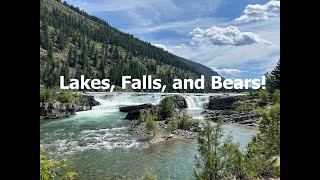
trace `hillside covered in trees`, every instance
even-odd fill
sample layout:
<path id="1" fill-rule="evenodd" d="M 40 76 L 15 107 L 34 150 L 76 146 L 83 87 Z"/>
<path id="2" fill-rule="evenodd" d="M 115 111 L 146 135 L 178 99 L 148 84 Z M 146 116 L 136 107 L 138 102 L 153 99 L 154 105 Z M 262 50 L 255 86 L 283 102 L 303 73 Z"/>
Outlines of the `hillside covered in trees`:
<path id="1" fill-rule="evenodd" d="M 152 75 L 156 78 L 162 79 L 162 84 L 166 84 L 168 92 L 174 92 L 171 86 L 173 78 L 189 78 L 194 79 L 198 78 L 203 74 L 208 79 L 205 90 L 201 91 L 197 90 L 190 90 L 187 92 L 199 92 L 212 91 L 209 84 L 211 77 L 219 75 L 218 73 L 205 66 L 195 62 L 179 57 L 154 46 L 147 42 L 141 41 L 130 34 L 124 33 L 111 26 L 105 21 L 90 15 L 78 8 L 58 0 L 41 0 L 40 15 L 40 84 L 50 88 L 54 88 L 59 86 L 59 76 L 64 75 L 67 84 L 70 78 L 76 78 L 80 79 L 80 75 L 85 75 L 85 78 L 91 79 L 95 78 L 102 79 L 109 78 L 114 85 L 121 86 L 121 76 L 126 75 L 130 75 L 134 78 L 142 78 L 142 75 Z"/>

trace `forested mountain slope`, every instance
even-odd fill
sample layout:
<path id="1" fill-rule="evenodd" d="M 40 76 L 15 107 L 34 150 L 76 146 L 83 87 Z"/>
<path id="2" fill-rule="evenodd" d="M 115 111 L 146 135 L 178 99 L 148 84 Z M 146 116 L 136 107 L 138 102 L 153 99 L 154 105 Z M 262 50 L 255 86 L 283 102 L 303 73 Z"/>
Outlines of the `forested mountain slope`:
<path id="1" fill-rule="evenodd" d="M 171 86 L 173 78 L 178 78 L 182 79 L 187 78 L 199 78 L 201 74 L 206 75 L 207 81 L 205 91 L 210 91 L 210 77 L 219 74 L 204 65 L 190 61 L 167 52 L 146 42 L 139 40 L 130 34 L 124 33 L 111 26 L 105 21 L 90 15 L 80 9 L 66 3 L 54 0 L 41 0 L 40 15 L 40 83 L 50 88 L 59 87 L 59 79 L 60 75 L 65 75 L 67 84 L 70 78 L 78 78 L 82 75 L 89 79 L 96 78 L 102 79 L 109 78 L 112 84 L 121 86 L 121 76 L 126 75 L 130 75 L 134 78 L 142 78 L 142 75 L 153 75 L 153 77 L 162 79 L 162 84 L 167 84 L 167 92 L 173 91 Z M 190 90 L 187 92 L 201 92 L 194 90 Z"/>

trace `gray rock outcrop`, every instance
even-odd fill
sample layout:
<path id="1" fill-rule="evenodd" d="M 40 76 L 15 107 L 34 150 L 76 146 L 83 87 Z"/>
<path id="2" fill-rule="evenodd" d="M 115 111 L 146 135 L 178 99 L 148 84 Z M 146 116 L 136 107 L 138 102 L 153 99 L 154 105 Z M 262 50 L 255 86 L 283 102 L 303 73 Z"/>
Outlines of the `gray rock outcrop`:
<path id="1" fill-rule="evenodd" d="M 100 104 L 99 102 L 95 100 L 92 96 L 82 95 L 81 96 L 75 99 L 74 102 L 70 103 L 64 103 L 57 101 L 44 102 L 40 102 L 40 120 L 45 119 L 55 119 L 59 118 L 68 117 L 75 114 L 78 111 L 82 111 L 91 110 L 93 106 L 96 106 Z"/>
<path id="2" fill-rule="evenodd" d="M 224 95 L 220 95 L 218 96 L 210 96 L 209 98 L 209 102 L 208 109 L 214 110 L 218 110 L 231 109 L 231 104 L 240 99 L 241 96 L 232 96 Z"/>

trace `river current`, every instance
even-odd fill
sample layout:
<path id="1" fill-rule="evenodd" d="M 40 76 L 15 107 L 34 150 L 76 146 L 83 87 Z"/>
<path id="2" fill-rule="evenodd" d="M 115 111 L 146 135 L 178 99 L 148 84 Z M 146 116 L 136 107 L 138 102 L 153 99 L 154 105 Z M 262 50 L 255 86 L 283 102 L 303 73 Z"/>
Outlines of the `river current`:
<path id="1" fill-rule="evenodd" d="M 146 103 L 158 104 L 164 96 L 164 94 L 148 93 L 87 93 L 94 96 L 101 104 L 88 111 L 77 112 L 74 116 L 57 120 L 48 121 L 40 124 L 40 143 L 52 159 L 59 160 L 66 160 L 73 163 L 72 170 L 76 172 L 80 175 L 80 179 L 88 179 L 92 180 L 105 179 L 113 179 L 124 176 L 133 178 L 145 174 L 147 171 L 156 174 L 160 180 L 170 177 L 170 179 L 182 179 L 193 178 L 195 159 L 194 157 L 198 154 L 196 140 L 173 140 L 150 145 L 145 142 L 140 142 L 138 138 L 130 135 L 127 127 L 130 121 L 123 119 L 127 114 L 119 111 L 119 106 L 132 105 L 136 105 Z M 188 106 L 188 113 L 203 122 L 205 118 L 200 114 L 208 104 L 210 95 L 204 94 L 179 94 L 185 96 Z M 243 150 L 256 132 L 254 129 L 235 124 L 226 124 L 222 126 L 226 133 L 231 133 L 235 142 L 239 142 L 240 146 Z"/>

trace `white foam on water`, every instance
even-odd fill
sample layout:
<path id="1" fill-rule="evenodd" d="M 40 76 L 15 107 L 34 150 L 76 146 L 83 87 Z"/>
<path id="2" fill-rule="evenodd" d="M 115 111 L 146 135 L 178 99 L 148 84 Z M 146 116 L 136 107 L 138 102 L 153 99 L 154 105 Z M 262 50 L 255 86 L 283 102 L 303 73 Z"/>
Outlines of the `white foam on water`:
<path id="1" fill-rule="evenodd" d="M 51 148 L 55 149 L 55 153 L 71 154 L 75 152 L 95 149 L 96 150 L 100 150 L 105 149 L 110 150 L 116 148 L 133 148 L 138 147 L 140 143 L 138 142 L 136 138 L 132 137 L 127 133 L 128 129 L 125 127 L 121 127 L 119 128 L 96 129 L 92 130 L 83 130 L 78 133 L 77 136 L 70 139 L 58 139 L 49 144 L 42 144 L 46 148 Z"/>
<path id="2" fill-rule="evenodd" d="M 84 127 L 87 124 L 95 123 L 95 121 L 109 121 L 113 123 L 117 121 L 122 121 L 122 112 L 119 111 L 119 107 L 123 106 L 144 104 L 147 103 L 154 104 L 159 104 L 161 100 L 166 96 L 163 95 L 172 95 L 174 94 L 156 93 L 86 93 L 93 96 L 96 100 L 102 104 L 98 106 L 94 106 L 92 110 L 88 111 L 77 112 L 77 115 L 73 116 L 62 121 L 70 121 L 69 128 L 71 124 L 81 128 L 76 132 L 66 132 L 65 128 L 58 129 L 49 134 L 45 132 L 47 144 L 43 142 L 43 146 L 51 149 L 57 154 L 71 154 L 80 151 L 93 150 L 91 149 L 100 150 L 104 149 L 109 150 L 116 148 L 140 148 L 144 145 L 137 141 L 139 140 L 128 133 L 129 131 L 127 127 L 118 127 L 94 129 L 89 129 L 93 126 Z M 191 111 L 199 111 L 194 114 L 196 119 L 204 119 L 199 110 L 206 108 L 209 102 L 209 97 L 213 94 L 198 95 L 185 93 L 180 95 L 184 96 L 187 102 L 188 108 Z M 52 122 L 53 123 L 61 123 L 61 121 Z M 58 137 L 59 139 L 54 139 Z"/>

